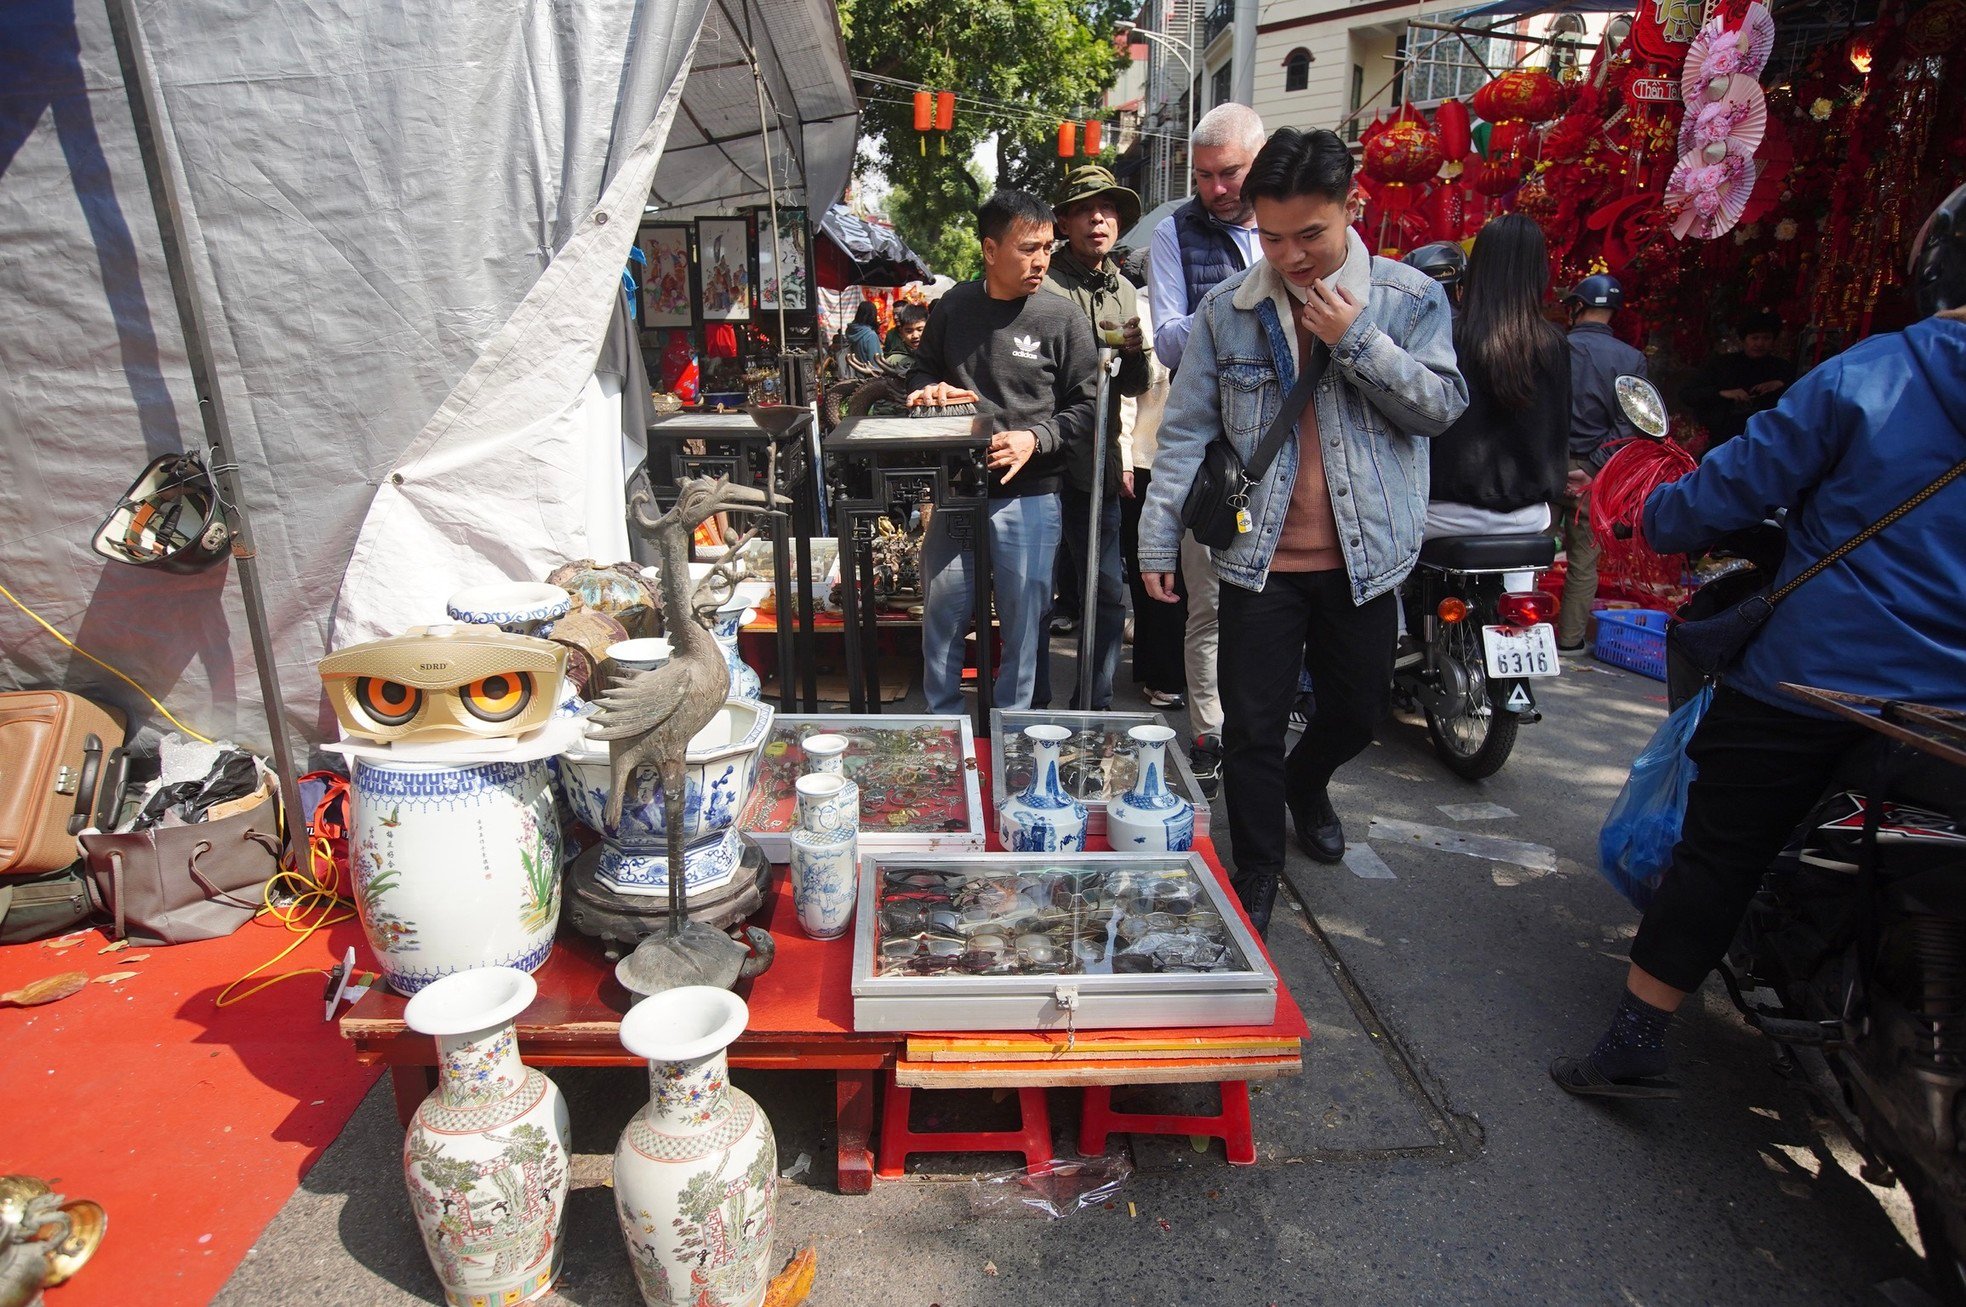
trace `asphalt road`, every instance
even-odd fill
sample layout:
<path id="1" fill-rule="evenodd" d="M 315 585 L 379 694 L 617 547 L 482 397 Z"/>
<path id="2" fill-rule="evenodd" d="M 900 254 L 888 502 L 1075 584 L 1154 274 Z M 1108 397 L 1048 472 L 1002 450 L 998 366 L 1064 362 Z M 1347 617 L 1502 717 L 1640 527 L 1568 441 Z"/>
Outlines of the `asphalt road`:
<path id="1" fill-rule="evenodd" d="M 1367 842 L 1372 817 L 1543 847 L 1518 865 L 1392 838 L 1370 839 L 1389 878 L 1294 859 L 1268 942 L 1315 1030 L 1302 1078 L 1262 1085 L 1254 1101 L 1259 1164 L 1238 1169 L 1183 1139 L 1116 1141 L 1100 1172 L 1113 1187 L 1079 1202 L 1061 1185 L 1056 1220 L 1034 1211 L 1016 1179 L 978 1174 L 974 1158 L 915 1158 L 921 1176 L 851 1199 L 832 1192 L 827 1084 L 820 1076 L 737 1075 L 774 1120 L 783 1169 L 807 1155 L 812 1167 L 780 1188 L 777 1247 L 817 1246 L 815 1304 L 1298 1303 L 1803 1304 L 1915 1302 L 1922 1273 L 1903 1193 L 1863 1184 L 1850 1151 L 1713 986 L 1677 1022 L 1671 1042 L 1688 1096 L 1678 1103 L 1603 1105 L 1569 1100 L 1544 1074 L 1550 1056 L 1589 1047 L 1619 991 L 1634 914 L 1595 874 L 1595 832 L 1630 763 L 1664 713 L 1663 686 L 1580 659 L 1543 692 L 1546 720 L 1523 731 L 1515 757 L 1497 778 L 1468 785 L 1438 766 L 1418 725 L 1394 721 L 1333 787 L 1353 845 Z M 259 1241 L 218 1302 L 370 1305 L 442 1301 L 410 1218 L 399 1171 L 400 1132 L 382 1084 Z M 598 1306 L 637 1302 L 606 1188 L 614 1140 L 646 1093 L 635 1072 L 556 1072 L 574 1111 L 577 1157 L 559 1302 Z M 1008 1107 L 981 1093 L 938 1104 L 939 1124 L 997 1125 Z M 1128 1107 L 1206 1103 L 1205 1090 L 1143 1089 Z M 1053 1093 L 1054 1127 L 1068 1158 L 1078 1116 L 1072 1094 Z M 1486 803 L 1512 815 L 1446 814 L 1441 806 Z"/>

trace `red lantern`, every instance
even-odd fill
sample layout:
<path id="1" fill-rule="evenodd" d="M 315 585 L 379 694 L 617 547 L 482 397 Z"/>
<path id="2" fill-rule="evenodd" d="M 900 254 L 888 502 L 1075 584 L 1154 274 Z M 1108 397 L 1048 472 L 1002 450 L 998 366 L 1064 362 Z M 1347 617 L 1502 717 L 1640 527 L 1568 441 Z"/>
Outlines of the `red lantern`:
<path id="1" fill-rule="evenodd" d="M 935 125 L 938 130 L 946 132 L 952 130 L 956 103 L 955 93 L 950 91 L 942 91 L 937 94 L 936 116 Z"/>
<path id="2" fill-rule="evenodd" d="M 1457 99 L 1444 100 L 1436 107 L 1434 118 L 1435 130 L 1445 157 L 1451 162 L 1461 160 L 1469 153 L 1471 137 L 1471 123 L 1468 107 Z"/>
<path id="3" fill-rule="evenodd" d="M 933 122 L 933 96 L 931 92 L 924 90 L 915 92 L 913 97 L 914 129 L 919 132 L 925 132 L 931 129 Z"/>
<path id="4" fill-rule="evenodd" d="M 1098 155 L 1101 150 L 1101 142 L 1102 126 L 1101 122 L 1096 120 L 1086 120 L 1084 127 L 1084 152 L 1089 157 Z"/>
<path id="5" fill-rule="evenodd" d="M 1377 188 L 1374 194 L 1375 201 L 1390 213 L 1403 213 L 1412 207 L 1416 196 L 1416 186 L 1402 182 L 1386 182 Z"/>
<path id="6" fill-rule="evenodd" d="M 1428 196 L 1427 209 L 1435 237 L 1442 240 L 1453 240 L 1459 237 L 1465 224 L 1465 194 L 1461 186 L 1453 182 L 1440 182 L 1433 187 Z"/>
<path id="7" fill-rule="evenodd" d="M 1562 105 L 1561 85 L 1546 72 L 1518 69 L 1506 72 L 1477 90 L 1472 97 L 1473 112 L 1491 123 L 1505 123 L 1517 121 L 1542 122 L 1556 116 Z"/>
<path id="8" fill-rule="evenodd" d="M 1530 129 L 1521 122 L 1509 121 L 1495 124 L 1491 129 L 1487 154 L 1490 159 L 1506 159 L 1516 154 L 1530 136 Z"/>
<path id="9" fill-rule="evenodd" d="M 1468 166 L 1463 179 L 1469 188 L 1480 195 L 1493 198 L 1503 195 L 1516 186 L 1522 176 L 1522 169 L 1510 162 L 1494 158 L 1473 162 Z"/>
<path id="10" fill-rule="evenodd" d="M 1363 153 L 1366 170 L 1373 177 L 1396 183 L 1415 183 L 1427 181 L 1436 174 L 1444 157 L 1439 140 L 1423 121 L 1403 119 L 1390 124 L 1365 145 Z"/>
<path id="11" fill-rule="evenodd" d="M 1078 124 L 1074 122 L 1064 122 L 1059 125 L 1057 141 L 1058 155 L 1062 158 L 1072 157 L 1076 152 Z"/>

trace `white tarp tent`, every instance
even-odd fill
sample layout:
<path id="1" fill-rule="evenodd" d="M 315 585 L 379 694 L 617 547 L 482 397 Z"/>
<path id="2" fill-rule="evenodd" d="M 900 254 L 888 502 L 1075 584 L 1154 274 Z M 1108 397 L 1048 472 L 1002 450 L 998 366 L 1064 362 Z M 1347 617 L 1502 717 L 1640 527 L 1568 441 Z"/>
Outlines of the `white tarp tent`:
<path id="1" fill-rule="evenodd" d="M 595 365 L 615 307 L 619 272 L 649 194 L 667 215 L 765 202 L 765 156 L 751 50 L 762 72 L 780 197 L 823 207 L 844 187 L 858 123 L 833 7 L 822 0 L 590 0 L 580 5 L 452 0 L 406 6 L 283 0 L 183 0 L 138 11 L 167 115 L 163 133 L 188 202 L 187 231 L 247 501 L 289 722 L 312 742 L 333 735 L 313 669 L 331 632 L 439 617 L 450 559 L 481 560 L 472 575 L 536 575 L 539 562 L 580 551 L 595 513 L 586 502 L 589 468 L 569 463 L 578 433 L 597 430 Z M 16 0 L 0 8 L 0 233 L 9 255 L 0 265 L 0 585 L 92 653 L 128 673 L 202 731 L 264 745 L 266 734 L 241 604 L 230 566 L 180 578 L 101 561 L 87 546 L 97 521 L 148 458 L 202 443 L 168 279 L 106 17 L 93 0 Z M 115 702 L 156 726 L 143 700 L 0 600 L 0 685 L 61 685 Z"/>

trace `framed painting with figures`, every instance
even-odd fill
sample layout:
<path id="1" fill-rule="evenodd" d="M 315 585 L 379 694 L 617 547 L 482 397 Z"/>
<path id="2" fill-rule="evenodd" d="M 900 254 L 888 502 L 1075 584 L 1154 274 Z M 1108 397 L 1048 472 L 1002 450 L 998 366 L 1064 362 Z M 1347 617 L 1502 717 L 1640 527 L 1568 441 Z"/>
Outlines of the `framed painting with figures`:
<path id="1" fill-rule="evenodd" d="M 895 714 L 778 714 L 766 743 L 756 784 L 738 824 L 774 862 L 789 859 L 789 836 L 797 824 L 794 783 L 812 769 L 801 745 L 806 738 L 820 733 L 844 736 L 843 772 L 861 791 L 861 851 L 921 852 L 940 850 L 982 852 L 987 828 L 982 806 L 972 730 L 967 716 L 914 716 Z"/>
<path id="2" fill-rule="evenodd" d="M 746 221 L 741 218 L 698 218 L 696 224 L 699 301 L 703 321 L 748 322 L 752 318 L 750 268 L 751 262 Z"/>
<path id="3" fill-rule="evenodd" d="M 636 241 L 646 261 L 641 271 L 641 326 L 646 329 L 686 328 L 692 325 L 693 315 L 691 294 L 690 225 L 683 223 L 642 225 Z"/>
<path id="4" fill-rule="evenodd" d="M 780 207 L 777 211 L 777 242 L 773 241 L 768 206 L 754 210 L 757 220 L 756 238 L 758 302 L 760 313 L 776 312 L 781 306 L 789 312 L 805 312 L 811 308 L 813 297 L 811 287 L 811 246 L 805 207 Z"/>
<path id="5" fill-rule="evenodd" d="M 1087 806 L 1087 834 L 1105 835 L 1107 802 L 1130 789 L 1136 778 L 1133 743 L 1126 732 L 1141 725 L 1168 725 L 1162 713 L 1089 712 L 993 709 L 991 723 L 993 796 L 1002 796 L 1022 791 L 1031 780 L 1031 743 L 1021 734 L 1027 726 L 1061 725 L 1074 733 L 1060 749 L 1060 777 L 1067 790 Z M 1189 768 L 1184 749 L 1168 748 L 1166 784 L 1171 791 L 1194 805 L 1196 838 L 1209 834 L 1210 806 Z"/>

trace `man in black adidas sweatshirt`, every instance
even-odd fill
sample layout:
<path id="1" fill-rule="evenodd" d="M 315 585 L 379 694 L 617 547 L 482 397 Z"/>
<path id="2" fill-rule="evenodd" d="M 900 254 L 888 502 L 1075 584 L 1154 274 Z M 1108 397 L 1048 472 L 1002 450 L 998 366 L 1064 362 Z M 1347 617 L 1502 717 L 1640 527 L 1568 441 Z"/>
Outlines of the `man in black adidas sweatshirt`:
<path id="1" fill-rule="evenodd" d="M 995 604 L 1004 646 L 993 699 L 1002 708 L 1030 707 L 1038 659 L 1047 655 L 1043 629 L 1062 526 L 1061 490 L 1069 450 L 1092 439 L 1098 348 L 1087 316 L 1063 296 L 1038 294 L 1049 266 L 1055 224 L 1049 206 L 1023 191 L 999 191 L 977 213 L 985 276 L 952 288 L 936 303 L 915 356 L 910 405 L 976 402 L 997 428 L 988 451 L 991 561 Z M 923 639 L 925 693 L 931 713 L 960 714 L 964 630 L 975 601 L 972 564 L 951 539 L 947 515 L 936 515 L 924 544 L 922 566 L 927 582 Z"/>

